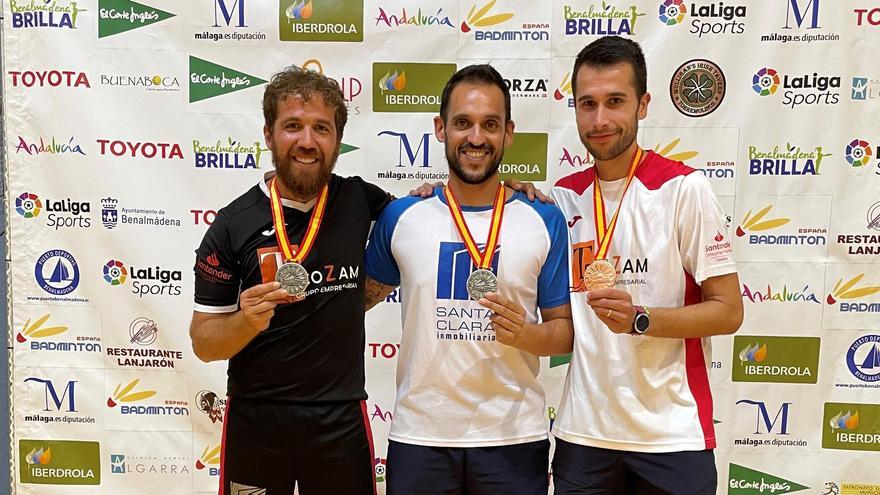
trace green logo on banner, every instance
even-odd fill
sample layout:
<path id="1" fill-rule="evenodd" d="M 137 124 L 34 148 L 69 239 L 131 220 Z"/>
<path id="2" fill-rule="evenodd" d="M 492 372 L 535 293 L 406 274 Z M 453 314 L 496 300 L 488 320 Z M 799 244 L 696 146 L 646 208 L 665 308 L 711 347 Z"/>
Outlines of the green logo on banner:
<path id="1" fill-rule="evenodd" d="M 340 150 L 340 155 L 343 154 L 354 151 L 360 148 L 345 143 L 341 143 Z"/>
<path id="2" fill-rule="evenodd" d="M 363 2 L 352 0 L 281 0 L 279 14 L 279 32 L 281 41 L 329 41 L 358 42 L 363 41 Z"/>
<path id="3" fill-rule="evenodd" d="M 570 354 L 550 356 L 549 368 L 553 368 L 559 366 L 565 365 L 570 363 L 572 356 L 571 352 Z"/>
<path id="4" fill-rule="evenodd" d="M 267 83 L 267 81 L 190 55 L 190 68 L 189 99 L 190 103 L 241 90 Z"/>
<path id="5" fill-rule="evenodd" d="M 822 432 L 822 447 L 828 449 L 868 451 L 880 451 L 880 404 L 829 403 L 825 403 L 824 408 Z"/>
<path id="6" fill-rule="evenodd" d="M 547 133 L 515 133 L 513 142 L 505 152 L 500 165 L 500 176 L 502 180 L 512 178 L 523 181 L 546 181 L 548 137 Z"/>
<path id="7" fill-rule="evenodd" d="M 820 342 L 819 337 L 782 337 L 760 336 L 735 336 L 734 341 L 732 376 L 734 382 L 811 383 L 817 383 Z"/>
<path id="8" fill-rule="evenodd" d="M 373 93 L 373 112 L 424 112 L 439 113 L 442 91 L 447 81 L 456 71 L 456 64 L 406 63 L 390 63 L 378 62 L 373 64 L 372 75 Z"/>
<path id="9" fill-rule="evenodd" d="M 729 471 L 728 495 L 774 494 L 772 495 L 791 493 L 807 489 L 809 489 L 809 487 L 775 476 L 735 464 L 730 464 Z"/>
<path id="10" fill-rule="evenodd" d="M 64 485 L 99 485 L 101 480 L 100 461 L 99 442 L 42 440 L 19 440 L 19 459 L 21 483 Z"/>
<path id="11" fill-rule="evenodd" d="M 99 0 L 98 38 L 103 38 L 147 26 L 175 16 L 174 14 L 129 0 Z"/>

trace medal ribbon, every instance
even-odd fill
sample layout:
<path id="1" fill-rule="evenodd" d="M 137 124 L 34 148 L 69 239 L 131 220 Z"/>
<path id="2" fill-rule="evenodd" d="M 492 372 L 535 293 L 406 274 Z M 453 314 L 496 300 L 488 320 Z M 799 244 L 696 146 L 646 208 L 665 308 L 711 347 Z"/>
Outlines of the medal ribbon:
<path id="1" fill-rule="evenodd" d="M 448 207 L 457 229 L 474 264 L 481 269 L 490 269 L 495 250 L 498 243 L 505 202 L 505 188 L 499 184 L 493 208 L 488 237 L 483 252 L 480 252 L 466 223 L 460 206 L 448 185 L 444 189 Z"/>
<path id="2" fill-rule="evenodd" d="M 594 216 L 598 247 L 594 259 L 605 259 L 606 255 L 608 251 L 625 195 L 633 179 L 643 154 L 643 150 L 637 146 L 629 170 L 622 195 L 610 223 L 606 223 L 606 212 L 597 172 L 594 177 Z"/>
<path id="3" fill-rule="evenodd" d="M 312 210 L 311 216 L 299 247 L 299 251 L 294 254 L 286 231 L 280 195 L 274 177 L 269 184 L 272 216 L 276 239 L 281 250 L 285 262 L 301 263 L 307 256 L 314 244 L 324 216 L 328 196 L 329 186 L 325 185 L 320 193 Z"/>

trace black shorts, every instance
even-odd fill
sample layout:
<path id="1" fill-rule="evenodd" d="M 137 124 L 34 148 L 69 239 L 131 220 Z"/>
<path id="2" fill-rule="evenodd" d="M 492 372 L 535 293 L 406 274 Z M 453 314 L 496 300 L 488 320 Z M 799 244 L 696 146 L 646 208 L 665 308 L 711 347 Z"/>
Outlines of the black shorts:
<path id="1" fill-rule="evenodd" d="M 267 495 L 292 494 L 296 484 L 301 495 L 327 494 L 375 495 L 376 491 L 373 463 L 373 443 L 364 401 L 312 404 L 287 403 L 231 398 L 228 402 L 221 449 L 220 495 L 232 495 L 258 493 Z"/>
<path id="2" fill-rule="evenodd" d="M 548 489 L 549 439 L 535 442 L 493 447 L 471 447 L 463 448 L 422 446 L 389 441 L 387 461 L 387 495 L 546 495 Z"/>
<path id="3" fill-rule="evenodd" d="M 574 444 L 557 439 L 552 465 L 554 490 L 555 495 L 622 495 L 626 494 L 649 495 L 716 495 L 717 475 L 713 450 L 671 452 L 667 453 L 645 453 L 611 450 Z"/>

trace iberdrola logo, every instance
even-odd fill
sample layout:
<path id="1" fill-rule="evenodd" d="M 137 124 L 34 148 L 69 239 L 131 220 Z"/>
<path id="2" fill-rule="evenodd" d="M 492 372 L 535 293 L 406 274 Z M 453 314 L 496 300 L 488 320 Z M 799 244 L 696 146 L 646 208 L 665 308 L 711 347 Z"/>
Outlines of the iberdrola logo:
<path id="1" fill-rule="evenodd" d="M 393 73 L 387 72 L 379 81 L 378 87 L 384 93 L 386 91 L 403 91 L 406 87 L 406 74 L 404 69 L 399 72 L 396 69 Z"/>
<path id="2" fill-rule="evenodd" d="M 742 225 L 737 227 L 736 234 L 739 237 L 743 237 L 748 230 L 752 232 L 768 230 L 776 228 L 791 222 L 789 218 L 776 218 L 767 220 L 763 220 L 767 213 L 772 209 L 772 205 L 768 205 L 753 216 L 751 209 L 746 213 Z"/>
<path id="3" fill-rule="evenodd" d="M 174 17 L 174 14 L 129 0 L 99 0 L 98 38 L 102 38 L 118 34 L 143 27 Z"/>
<path id="4" fill-rule="evenodd" d="M 112 395 L 107 399 L 107 406 L 111 408 L 116 407 L 119 402 L 126 403 L 141 401 L 156 395 L 156 391 L 151 390 L 133 391 L 140 379 L 135 379 L 123 387 L 121 383 L 116 386 Z"/>
<path id="5" fill-rule="evenodd" d="M 27 320 L 23 326 L 21 331 L 17 334 L 16 339 L 17 342 L 22 343 L 26 342 L 28 338 L 43 338 L 56 335 L 64 332 L 69 328 L 66 326 L 57 326 L 43 327 L 43 325 L 50 318 L 50 314 L 46 314 L 41 317 L 32 323 L 30 319 Z"/>
<path id="6" fill-rule="evenodd" d="M 461 31 L 466 34 L 474 27 L 486 27 L 503 23 L 515 16 L 513 13 L 504 13 L 487 15 L 497 1 L 492 0 L 478 10 L 476 10 L 477 5 L 475 3 L 471 8 L 466 19 L 461 25 Z"/>
<path id="7" fill-rule="evenodd" d="M 844 283 L 842 278 L 838 280 L 832 292 L 827 296 L 826 301 L 829 305 L 834 305 L 839 300 L 847 300 L 865 297 L 880 292 L 880 286 L 855 287 L 864 277 L 866 273 L 861 273 Z"/>
<path id="8" fill-rule="evenodd" d="M 50 447 L 45 448 L 45 451 L 42 447 L 38 449 L 34 448 L 27 453 L 25 457 L 26 463 L 30 465 L 48 465 L 52 458 L 51 449 Z"/>
<path id="9" fill-rule="evenodd" d="M 313 11 L 312 0 L 304 1 L 296 1 L 286 9 L 285 14 L 289 20 L 306 20 L 312 17 Z"/>
<path id="10" fill-rule="evenodd" d="M 189 56 L 190 77 L 189 86 L 189 102 L 191 103 L 257 86 L 269 82 L 260 78 L 192 56 Z"/>
<path id="11" fill-rule="evenodd" d="M 675 151 L 675 149 L 681 141 L 681 138 L 676 138 L 662 148 L 660 143 L 654 146 L 654 151 L 658 154 L 670 160 L 684 162 L 699 155 L 699 151 Z M 720 242 L 723 239 L 719 239 L 717 235 L 715 240 Z"/>
<path id="12" fill-rule="evenodd" d="M 557 101 L 564 99 L 566 94 L 571 98 L 572 94 L 571 73 L 569 71 L 564 77 L 559 86 L 554 93 L 554 97 Z"/>
<path id="13" fill-rule="evenodd" d="M 766 359 L 768 352 L 766 343 L 762 345 L 758 342 L 752 346 L 747 346 L 738 354 L 742 365 L 746 362 L 762 362 Z"/>
<path id="14" fill-rule="evenodd" d="M 845 414 L 841 411 L 830 420 L 829 424 L 833 430 L 841 429 L 844 430 L 853 430 L 857 428 L 859 424 L 859 414 L 857 410 L 854 414 L 848 410 Z"/>
<path id="15" fill-rule="evenodd" d="M 204 449 L 201 455 L 195 464 L 196 469 L 201 470 L 210 465 L 218 465 L 220 462 L 220 455 L 221 445 L 217 445 L 216 447 L 211 447 L 211 445 L 207 445 Z"/>

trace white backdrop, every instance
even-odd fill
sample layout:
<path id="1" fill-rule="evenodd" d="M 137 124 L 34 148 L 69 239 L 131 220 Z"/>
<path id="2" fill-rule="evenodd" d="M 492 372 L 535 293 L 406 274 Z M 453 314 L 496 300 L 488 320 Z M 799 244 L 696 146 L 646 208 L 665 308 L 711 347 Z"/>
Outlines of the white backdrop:
<path id="1" fill-rule="evenodd" d="M 169 0 L 11 0 L 3 3 L 5 134 L 8 172 L 12 310 L 9 337 L 13 353 L 14 487 L 19 494 L 216 492 L 223 400 L 212 413 L 201 399 L 225 395 L 225 363 L 203 364 L 192 355 L 187 331 L 192 308 L 193 251 L 217 210 L 256 182 L 272 163 L 262 138 L 261 96 L 266 79 L 291 63 L 320 71 L 340 81 L 351 112 L 336 173 L 361 176 L 400 196 L 421 182 L 447 178 L 442 149 L 431 133 L 442 87 L 453 70 L 474 62 L 490 62 L 511 82 L 517 145 L 506 154 L 504 172 L 550 187 L 556 179 L 592 165 L 577 136 L 571 102 L 571 65 L 578 50 L 601 34 L 621 34 L 641 42 L 648 60 L 651 103 L 639 137 L 642 146 L 682 160 L 707 174 L 730 218 L 730 232 L 719 234 L 720 249 L 731 243 L 737 257 L 747 317 L 737 336 L 713 338 L 712 376 L 718 446 L 719 493 L 880 494 L 880 478 L 872 452 L 880 451 L 880 256 L 880 72 L 875 63 L 880 42 L 880 3 L 868 1 L 772 0 L 761 2 L 601 1 L 423 0 L 339 1 Z M 392 297 L 367 315 L 367 384 L 380 483 L 394 398 L 394 371 L 400 331 L 398 302 Z M 544 360 L 541 375 L 547 391 L 548 423 L 553 420 L 567 366 L 564 359 Z"/>

